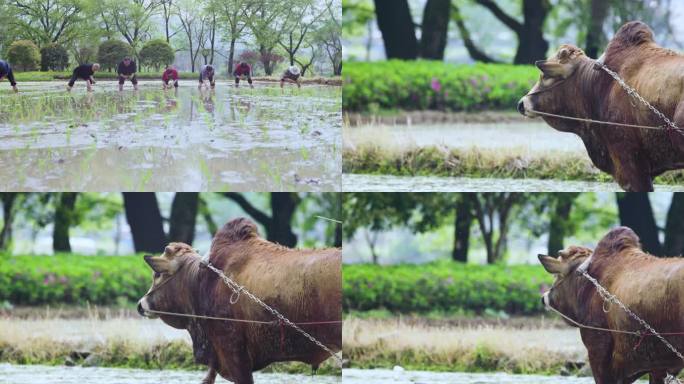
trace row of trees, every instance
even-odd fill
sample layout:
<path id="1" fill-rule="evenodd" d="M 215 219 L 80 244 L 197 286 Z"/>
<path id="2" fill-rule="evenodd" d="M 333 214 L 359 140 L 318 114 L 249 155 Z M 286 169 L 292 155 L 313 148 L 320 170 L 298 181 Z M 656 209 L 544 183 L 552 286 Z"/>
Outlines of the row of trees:
<path id="1" fill-rule="evenodd" d="M 136 252 L 161 252 L 169 242 L 178 241 L 193 244 L 198 220 L 203 220 L 212 236 L 223 223 L 216 223 L 207 203 L 211 195 L 221 196 L 235 203 L 256 222 L 265 228 L 264 236 L 269 240 L 291 247 L 298 245 L 298 239 L 293 228 L 295 215 L 298 210 L 307 210 L 307 215 L 299 229 L 308 230 L 322 221 L 326 226 L 326 244 L 342 246 L 342 229 L 340 224 L 333 221 L 323 221 L 315 216 L 339 218 L 341 214 L 341 196 L 337 194 L 317 194 L 273 193 L 267 194 L 268 207 L 260 207 L 243 194 L 237 193 L 210 194 L 198 193 L 176 193 L 173 198 L 169 216 L 163 218 L 156 193 L 124 193 L 121 200 L 105 194 L 64 192 L 60 193 L 0 193 L 3 214 L 0 229 L 0 252 L 11 249 L 14 228 L 19 213 L 26 218 L 35 231 L 52 224 L 53 248 L 54 252 L 71 252 L 70 229 L 78 227 L 98 228 L 105 223 L 114 221 L 115 217 L 123 213 L 130 227 Z"/>
<path id="2" fill-rule="evenodd" d="M 671 39 L 677 44 L 672 35 L 671 12 L 671 2 L 644 0 L 629 1 L 613 0 L 569 0 L 565 1 L 539 0 L 523 0 L 515 2 L 516 6 L 509 6 L 504 2 L 492 0 L 475 0 L 468 2 L 457 0 L 425 0 L 422 15 L 422 22 L 415 24 L 408 0 L 344 0 L 343 6 L 345 14 L 345 32 L 352 35 L 376 19 L 384 41 L 387 58 L 413 59 L 420 58 L 443 60 L 450 28 L 456 28 L 464 46 L 473 60 L 485 62 L 500 62 L 509 60 L 494 55 L 474 36 L 473 29 L 483 28 L 480 20 L 470 20 L 464 9 L 475 7 L 475 11 L 486 10 L 514 35 L 518 43 L 512 62 L 516 64 L 532 64 L 537 60 L 546 58 L 549 47 L 549 37 L 565 36 L 570 30 L 576 31 L 576 44 L 582 47 L 590 57 L 597 57 L 607 42 L 606 29 L 614 31 L 626 21 L 641 20 L 652 26 L 658 35 Z M 416 29 L 420 30 L 420 40 L 416 35 Z"/>
<path id="3" fill-rule="evenodd" d="M 132 54 L 140 59 L 146 42 L 157 39 L 163 40 L 188 57 L 189 68 L 194 72 L 198 64 L 217 64 L 219 56 L 225 58 L 228 67 L 233 69 L 239 44 L 257 55 L 247 56 L 260 63 L 267 75 L 273 74 L 275 65 L 286 59 L 292 65 L 298 63 L 305 71 L 315 62 L 329 62 L 335 74 L 341 74 L 342 49 L 341 42 L 341 0 L 292 0 L 287 2 L 279 0 L 129 0 L 121 1 L 107 0 L 0 0 L 0 49 L 5 55 L 11 43 L 17 40 L 28 40 L 40 48 L 53 44 L 65 47 L 76 61 L 81 62 L 94 58 L 97 47 L 104 41 L 119 40 L 125 43 Z"/>
<path id="4" fill-rule="evenodd" d="M 684 193 L 674 193 L 669 207 L 665 228 L 657 227 L 648 193 L 616 193 L 617 216 L 596 204 L 582 204 L 579 199 L 580 193 L 346 193 L 344 200 L 345 223 L 344 230 L 346 238 L 350 238 L 362 228 L 371 234 L 366 238 L 374 260 L 377 261 L 373 234 L 395 227 L 407 227 L 415 233 L 426 233 L 446 224 L 453 224 L 454 230 L 452 254 L 453 260 L 467 262 L 473 233 L 477 228 L 487 255 L 487 263 L 499 262 L 506 253 L 507 239 L 511 228 L 515 223 L 525 228 L 529 236 L 537 237 L 548 234 L 548 254 L 554 255 L 565 246 L 564 240 L 576 234 L 583 226 L 594 225 L 598 237 L 615 222 L 631 227 L 639 236 L 646 251 L 658 256 L 676 256 L 684 253 Z M 664 232 L 664 243 L 659 239 Z"/>

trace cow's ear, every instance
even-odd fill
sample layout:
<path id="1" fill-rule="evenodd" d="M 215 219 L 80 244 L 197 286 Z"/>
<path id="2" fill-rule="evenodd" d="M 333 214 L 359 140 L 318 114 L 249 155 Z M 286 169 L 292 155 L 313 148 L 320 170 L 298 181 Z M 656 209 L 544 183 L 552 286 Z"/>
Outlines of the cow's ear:
<path id="1" fill-rule="evenodd" d="M 157 257 L 150 255 L 145 255 L 144 258 L 145 262 L 156 272 L 161 273 L 166 273 L 170 272 L 170 263 L 168 259 L 161 257 Z"/>
<path id="2" fill-rule="evenodd" d="M 547 272 L 554 274 L 562 274 L 565 270 L 565 264 L 561 261 L 559 259 L 555 258 L 545 255 L 539 254 L 538 256 L 539 260 Z"/>
<path id="3" fill-rule="evenodd" d="M 548 77 L 564 77 L 564 67 L 560 63 L 552 61 L 543 60 L 535 61 L 535 65 Z"/>

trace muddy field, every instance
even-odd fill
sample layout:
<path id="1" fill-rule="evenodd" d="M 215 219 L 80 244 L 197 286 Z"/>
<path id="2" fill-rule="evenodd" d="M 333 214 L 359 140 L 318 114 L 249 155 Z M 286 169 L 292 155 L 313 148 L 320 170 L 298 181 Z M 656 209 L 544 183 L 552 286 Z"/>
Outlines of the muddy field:
<path id="1" fill-rule="evenodd" d="M 96 191 L 129 190 L 227 190 L 240 191 L 263 190 L 340 190 L 339 172 L 341 157 L 341 91 L 339 87 L 308 85 L 299 90 L 288 86 L 282 92 L 277 83 L 256 84 L 254 89 L 243 87 L 236 89 L 229 82 L 219 82 L 215 90 L 198 90 L 194 81 L 182 81 L 179 90 L 162 91 L 159 82 L 141 82 L 137 93 L 129 87 L 118 93 L 116 82 L 100 81 L 94 86 L 95 92 L 86 93 L 84 83 L 78 83 L 71 93 L 65 92 L 65 82 L 21 83 L 21 94 L 4 96 L 0 109 L 0 170 L 4 190 L 81 190 Z"/>

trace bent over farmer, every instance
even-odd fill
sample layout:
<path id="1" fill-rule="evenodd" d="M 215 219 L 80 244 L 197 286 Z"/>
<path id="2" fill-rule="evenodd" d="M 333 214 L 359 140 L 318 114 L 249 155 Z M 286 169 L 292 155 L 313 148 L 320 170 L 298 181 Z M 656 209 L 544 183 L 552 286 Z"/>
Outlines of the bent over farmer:
<path id="1" fill-rule="evenodd" d="M 167 66 L 162 76 L 163 85 L 163 89 L 172 88 L 170 83 L 173 79 L 173 87 L 178 88 L 179 84 L 178 82 L 179 76 L 178 71 L 171 65 L 167 65 Z"/>
<path id="2" fill-rule="evenodd" d="M 3 60 L 0 60 L 0 81 L 4 79 L 6 77 L 10 83 L 11 86 L 14 91 L 14 92 L 18 92 L 17 83 L 16 83 L 12 69 L 9 63 Z"/>
<path id="3" fill-rule="evenodd" d="M 93 64 L 84 64 L 80 65 L 73 70 L 72 76 L 69 82 L 67 87 L 67 91 L 71 91 L 77 79 L 81 79 L 86 81 L 88 91 L 92 91 L 91 85 L 95 83 L 93 76 L 100 68 L 100 64 L 95 63 Z"/>
<path id="4" fill-rule="evenodd" d="M 136 75 L 137 69 L 136 63 L 130 57 L 126 56 L 117 66 L 117 70 L 119 86 L 119 91 L 122 91 L 125 80 L 129 79 L 133 85 L 135 90 L 138 90 L 137 85 L 138 83 Z"/>
<path id="5" fill-rule="evenodd" d="M 280 87 L 283 88 L 285 81 L 297 84 L 298 88 L 301 88 L 300 73 L 300 69 L 296 66 L 290 66 L 282 75 L 280 83 Z"/>
<path id="6" fill-rule="evenodd" d="M 240 79 L 246 78 L 251 88 L 253 88 L 251 74 L 252 69 L 250 65 L 243 61 L 238 64 L 235 69 L 233 74 L 235 77 L 235 86 L 239 88 Z"/>
<path id="7" fill-rule="evenodd" d="M 200 70 L 199 77 L 199 88 L 200 88 L 206 83 L 204 82 L 208 80 L 212 89 L 215 87 L 214 74 L 215 76 L 214 67 L 211 65 L 203 65 Z"/>

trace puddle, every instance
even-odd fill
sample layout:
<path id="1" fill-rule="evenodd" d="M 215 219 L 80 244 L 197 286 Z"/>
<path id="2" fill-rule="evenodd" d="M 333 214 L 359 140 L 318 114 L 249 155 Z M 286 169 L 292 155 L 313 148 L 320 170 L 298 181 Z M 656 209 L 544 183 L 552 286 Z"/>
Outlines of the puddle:
<path id="1" fill-rule="evenodd" d="M 282 92 L 277 83 L 256 84 L 255 89 L 244 87 L 236 89 L 229 82 L 219 82 L 215 90 L 198 90 L 194 82 L 186 79 L 178 90 L 161 91 L 160 82 L 142 81 L 137 92 L 128 87 L 120 94 L 114 81 L 99 81 L 92 93 L 86 93 L 84 83 L 78 83 L 70 94 L 64 90 L 66 82 L 21 83 L 21 94 L 3 94 L 0 109 L 0 177 L 3 190 L 71 190 L 75 191 L 166 190 L 182 191 L 223 190 L 240 191 L 265 190 L 336 191 L 340 189 L 341 149 L 341 87 L 319 86 L 287 87 Z"/>

